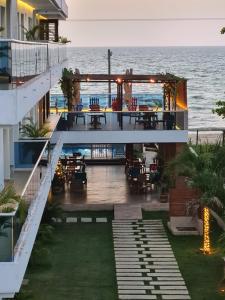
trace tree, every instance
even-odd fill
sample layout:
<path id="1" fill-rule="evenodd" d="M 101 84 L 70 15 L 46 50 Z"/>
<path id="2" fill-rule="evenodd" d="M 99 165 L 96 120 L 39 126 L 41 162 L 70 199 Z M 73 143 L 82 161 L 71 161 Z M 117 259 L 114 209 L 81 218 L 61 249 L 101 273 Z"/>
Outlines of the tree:
<path id="1" fill-rule="evenodd" d="M 224 34 L 225 32 L 225 27 L 223 27 L 220 32 L 222 34 Z"/>
<path id="2" fill-rule="evenodd" d="M 71 69 L 64 68 L 62 73 L 62 77 L 59 82 L 61 88 L 65 98 L 67 100 L 68 110 L 69 112 L 73 111 L 74 106 L 76 103 L 77 105 L 80 100 L 80 86 L 79 82 L 73 82 L 72 77 L 74 74 L 72 69 L 70 68 Z M 79 70 L 76 69 L 76 73 L 79 73 Z"/>
<path id="3" fill-rule="evenodd" d="M 179 153 L 175 159 L 169 163 L 167 170 L 172 176 L 185 176 L 186 181 L 188 186 L 199 191 L 200 195 L 198 199 L 193 199 L 191 206 L 195 208 L 195 212 L 200 208 L 202 209 L 203 217 L 203 245 L 202 249 L 205 254 L 210 254 L 211 250 L 210 235 L 209 236 L 210 228 L 210 209 L 222 210 L 225 199 L 225 190 L 224 186 L 225 180 L 225 147 L 218 144 L 214 145 L 206 144 L 204 145 L 200 145 L 194 150 L 188 146 L 185 147 L 181 153 Z"/>
<path id="4" fill-rule="evenodd" d="M 216 104 L 217 107 L 211 111 L 215 114 L 216 112 L 216 114 L 224 119 L 225 117 L 225 101 L 217 101 Z"/>

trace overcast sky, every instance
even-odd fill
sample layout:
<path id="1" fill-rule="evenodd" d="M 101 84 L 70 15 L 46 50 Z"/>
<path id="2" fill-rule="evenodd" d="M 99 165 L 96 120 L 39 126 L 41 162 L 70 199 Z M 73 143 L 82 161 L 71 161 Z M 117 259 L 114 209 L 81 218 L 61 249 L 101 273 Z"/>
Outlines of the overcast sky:
<path id="1" fill-rule="evenodd" d="M 167 46 L 218 45 L 225 45 L 225 37 L 219 33 L 221 27 L 225 26 L 225 0 L 66 0 L 69 8 L 69 17 L 67 21 L 60 23 L 60 34 L 67 37 L 72 40 L 72 46 L 101 46 L 105 47 L 114 46 Z M 188 21 L 146 21 L 148 19 L 162 19 L 181 18 L 224 18 L 224 20 L 204 20 L 198 21 L 194 20 Z M 132 19 L 129 21 L 119 21 L 116 19 Z M 100 19 L 104 19 L 104 21 L 96 21 Z M 138 19 L 139 21 L 135 21 L 133 19 Z M 140 21 L 141 19 L 145 19 L 145 21 Z M 79 20 L 85 20 L 80 22 Z"/>

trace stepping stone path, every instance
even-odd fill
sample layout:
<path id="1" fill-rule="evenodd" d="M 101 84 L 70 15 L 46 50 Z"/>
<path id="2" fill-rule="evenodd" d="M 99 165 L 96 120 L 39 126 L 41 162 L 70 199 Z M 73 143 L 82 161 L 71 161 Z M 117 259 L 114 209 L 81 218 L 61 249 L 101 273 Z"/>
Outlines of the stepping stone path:
<path id="1" fill-rule="evenodd" d="M 161 220 L 114 220 L 112 223 L 113 229 L 114 249 L 116 266 L 117 280 L 119 300 L 146 300 L 150 299 L 157 300 L 191 300 L 183 278 L 181 274 L 172 249 L 169 242 Z"/>

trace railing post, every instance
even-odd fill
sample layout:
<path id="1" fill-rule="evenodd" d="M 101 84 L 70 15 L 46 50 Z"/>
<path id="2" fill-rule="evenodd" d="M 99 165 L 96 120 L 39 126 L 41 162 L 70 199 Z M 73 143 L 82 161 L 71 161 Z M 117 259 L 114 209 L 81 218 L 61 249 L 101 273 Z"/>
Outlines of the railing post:
<path id="1" fill-rule="evenodd" d="M 47 69 L 49 69 L 50 65 L 50 56 L 49 58 L 50 54 L 49 49 L 49 45 L 47 42 Z"/>
<path id="2" fill-rule="evenodd" d="M 223 130 L 222 143 L 224 146 L 225 138 L 225 131 Z"/>
<path id="3" fill-rule="evenodd" d="M 199 130 L 197 128 L 196 141 L 196 145 L 198 145 L 199 135 Z"/>

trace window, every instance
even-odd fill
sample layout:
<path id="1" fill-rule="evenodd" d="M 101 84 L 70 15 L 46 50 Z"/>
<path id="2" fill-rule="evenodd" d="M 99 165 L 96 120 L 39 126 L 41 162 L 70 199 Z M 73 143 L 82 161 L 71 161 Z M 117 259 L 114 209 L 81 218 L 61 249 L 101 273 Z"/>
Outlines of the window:
<path id="1" fill-rule="evenodd" d="M 21 26 L 20 19 L 20 15 L 21 14 L 17 13 L 17 19 L 18 27 L 18 31 L 17 36 L 18 34 L 18 38 L 20 41 L 20 24 Z"/>
<path id="2" fill-rule="evenodd" d="M 5 29 L 6 29 L 6 25 L 5 14 L 5 8 L 6 7 L 0 6 L 0 26 L 4 28 Z M 6 32 L 6 30 L 4 30 L 1 34 L 1 36 L 4 36 Z"/>
<path id="3" fill-rule="evenodd" d="M 24 33 L 25 27 L 24 29 L 25 25 L 25 18 L 24 14 L 21 14 L 21 40 L 24 40 Z"/>
<path id="4" fill-rule="evenodd" d="M 33 27 L 33 19 L 30 17 L 28 17 L 28 30 L 32 29 Z"/>

